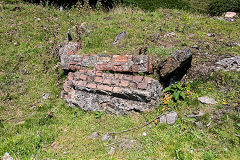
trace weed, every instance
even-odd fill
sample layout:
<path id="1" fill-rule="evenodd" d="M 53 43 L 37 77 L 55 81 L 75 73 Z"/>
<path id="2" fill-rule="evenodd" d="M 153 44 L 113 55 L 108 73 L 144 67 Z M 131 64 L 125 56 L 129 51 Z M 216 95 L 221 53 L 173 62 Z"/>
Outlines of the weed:
<path id="1" fill-rule="evenodd" d="M 180 82 L 176 82 L 178 83 L 173 84 L 168 87 L 164 89 L 164 92 L 169 93 L 171 93 L 172 96 L 175 101 L 176 101 L 182 98 L 182 99 L 186 99 L 184 98 L 186 97 L 184 92 L 185 90 L 185 88 L 183 88 L 181 83 Z"/>

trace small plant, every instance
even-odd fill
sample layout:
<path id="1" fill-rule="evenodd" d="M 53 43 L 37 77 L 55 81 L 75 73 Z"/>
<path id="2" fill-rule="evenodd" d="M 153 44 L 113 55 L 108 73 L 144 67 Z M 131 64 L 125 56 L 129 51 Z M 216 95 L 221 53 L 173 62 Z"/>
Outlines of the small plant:
<path id="1" fill-rule="evenodd" d="M 104 113 L 104 109 L 103 111 L 96 111 L 95 113 L 95 117 L 96 119 L 100 119 Z"/>
<path id="2" fill-rule="evenodd" d="M 180 82 L 173 84 L 168 87 L 164 89 L 164 92 L 169 93 L 171 94 L 173 99 L 176 101 L 180 99 L 180 98 L 185 99 L 185 97 L 186 97 L 184 92 L 185 90 L 185 89 Z"/>

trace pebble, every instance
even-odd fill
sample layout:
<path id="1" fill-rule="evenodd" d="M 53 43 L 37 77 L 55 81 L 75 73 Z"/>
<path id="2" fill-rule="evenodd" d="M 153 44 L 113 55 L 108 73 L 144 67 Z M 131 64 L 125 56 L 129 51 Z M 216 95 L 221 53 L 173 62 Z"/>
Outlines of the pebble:
<path id="1" fill-rule="evenodd" d="M 87 137 L 91 139 L 96 139 L 100 137 L 100 136 L 98 132 L 94 132 L 89 136 Z"/>
<path id="2" fill-rule="evenodd" d="M 113 155 L 115 152 L 115 147 L 111 147 L 108 153 L 109 155 Z"/>
<path id="3" fill-rule="evenodd" d="M 147 133 L 145 132 L 142 133 L 143 136 L 147 136 Z"/>
<path id="4" fill-rule="evenodd" d="M 3 160 L 12 160 L 14 159 L 10 156 L 8 152 L 6 152 L 3 157 Z"/>

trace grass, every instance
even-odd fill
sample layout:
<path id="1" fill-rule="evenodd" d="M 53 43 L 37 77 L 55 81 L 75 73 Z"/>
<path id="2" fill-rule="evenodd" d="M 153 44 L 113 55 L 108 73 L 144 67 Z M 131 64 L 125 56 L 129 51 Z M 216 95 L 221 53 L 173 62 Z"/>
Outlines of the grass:
<path id="1" fill-rule="evenodd" d="M 174 51 L 186 48 L 196 44 L 201 44 L 201 53 L 207 52 L 212 55 L 226 54 L 233 55 L 239 55 L 239 47 L 223 47 L 224 42 L 239 40 L 240 31 L 239 19 L 233 23 L 229 23 L 194 13 L 175 9 L 163 9 L 159 8 L 151 12 L 145 12 L 138 8 L 132 9 L 128 7 L 117 7 L 108 13 L 102 11 L 82 10 L 75 8 L 61 12 L 50 6 L 44 7 L 31 4 L 3 4 L 0 8 L 0 35 L 1 39 L 0 50 L 0 157 L 7 151 L 14 158 L 23 159 L 156 159 L 239 159 L 239 141 L 235 134 L 240 134 L 239 121 L 239 114 L 234 110 L 239 104 L 240 77 L 239 72 L 226 72 L 222 71 L 211 75 L 206 79 L 200 79 L 189 83 L 190 90 L 186 100 L 174 102 L 170 101 L 166 104 L 161 103 L 153 112 L 120 116 L 104 114 L 97 118 L 94 113 L 85 112 L 80 109 L 68 107 L 60 97 L 61 88 L 66 77 L 57 65 L 58 61 L 56 49 L 59 43 L 66 41 L 68 30 L 72 35 L 75 42 L 78 38 L 74 26 L 85 23 L 92 32 L 80 35 L 82 47 L 80 54 L 129 54 L 138 53 L 140 48 L 148 45 L 149 49 L 147 53 L 157 57 L 161 56 L 165 57 Z M 152 128 L 146 127 L 119 135 L 115 139 L 105 143 L 100 140 L 91 140 L 87 138 L 92 132 L 96 131 L 102 134 L 114 131 L 119 131 L 142 124 L 161 114 L 175 109 L 181 117 L 174 126 L 152 124 Z M 110 147 L 106 147 L 107 144 L 117 142 L 122 138 L 133 139 L 139 141 L 139 149 L 121 150 L 117 148 L 115 154 L 111 156 L 107 154 Z M 197 110 L 205 111 L 206 115 L 200 120 L 205 126 L 204 128 L 199 128 L 193 123 L 199 120 L 187 118 L 183 116 Z M 218 101 L 218 105 L 214 106 L 201 105 L 196 98 L 204 95 L 212 96 Z M 128 36 L 116 46 L 112 46 L 115 36 L 123 30 L 128 31 Z M 206 33 L 217 33 L 217 38 L 209 38 Z M 174 32 L 176 36 L 164 38 L 164 34 Z M 42 99 L 43 93 L 50 93 L 50 99 Z M 187 35 L 191 33 L 195 34 L 192 38 Z M 17 6 L 21 7 L 20 10 L 13 9 Z M 156 38 L 156 34 L 160 34 L 160 39 Z M 147 132 L 147 136 L 142 136 L 143 132 Z M 205 127 L 210 122 L 210 127 Z"/>

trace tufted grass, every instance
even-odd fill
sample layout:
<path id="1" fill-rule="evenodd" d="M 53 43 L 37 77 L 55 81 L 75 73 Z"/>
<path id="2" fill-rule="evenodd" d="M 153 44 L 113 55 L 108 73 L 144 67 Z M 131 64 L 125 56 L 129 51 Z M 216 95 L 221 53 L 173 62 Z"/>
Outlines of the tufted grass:
<path id="1" fill-rule="evenodd" d="M 237 112 L 230 112 L 222 117 L 224 123 L 218 124 L 210 119 L 208 115 L 223 109 L 228 105 L 233 108 L 235 104 L 239 103 L 240 77 L 238 72 L 227 73 L 221 72 L 213 74 L 206 80 L 198 80 L 189 83 L 191 95 L 184 101 L 174 102 L 170 101 L 168 105 L 160 104 L 153 112 L 120 116 L 104 114 L 98 120 L 93 113 L 85 112 L 80 109 L 68 107 L 60 97 L 61 88 L 66 76 L 60 68 L 56 66 L 58 62 L 56 48 L 58 44 L 67 40 L 67 31 L 71 32 L 74 42 L 78 39 L 73 26 L 82 24 L 86 22 L 91 31 L 88 35 L 81 35 L 82 50 L 79 54 L 137 54 L 142 47 L 149 46 L 148 54 L 165 57 L 174 51 L 186 48 L 196 44 L 201 44 L 201 53 L 239 55 L 239 47 L 224 47 L 224 43 L 230 41 L 239 41 L 240 31 L 239 19 L 233 23 L 229 23 L 185 11 L 174 9 L 157 9 L 152 12 L 145 12 L 138 8 L 132 9 L 128 7 L 117 7 L 108 13 L 102 11 L 82 10 L 75 8 L 61 12 L 50 6 L 44 8 L 33 4 L 3 4 L 0 8 L 0 35 L 1 39 L 0 48 L 0 155 L 2 157 L 6 151 L 15 159 L 141 159 L 174 159 L 178 158 L 183 159 L 239 159 L 239 141 L 235 134 L 240 135 L 239 124 L 239 116 Z M 118 135 L 116 139 L 109 142 L 103 142 L 99 140 L 91 140 L 87 138 L 94 130 L 102 134 L 114 131 L 120 131 L 135 126 L 139 126 L 143 123 L 152 119 L 160 114 L 176 109 L 181 117 L 174 126 L 152 124 L 152 128 L 144 127 L 138 130 Z M 140 148 L 135 150 L 117 150 L 112 157 L 107 154 L 110 147 L 106 147 L 107 144 L 118 142 L 121 138 L 134 139 L 140 143 Z M 202 110 L 207 113 L 201 121 L 205 124 L 211 123 L 211 127 L 197 128 L 194 124 L 195 119 L 189 119 L 183 116 L 196 110 Z M 201 105 L 196 98 L 204 95 L 214 96 L 219 105 L 213 106 Z M 123 30 L 128 31 L 128 36 L 114 47 L 112 43 L 116 35 Z M 164 38 L 163 34 L 175 32 L 175 37 Z M 46 100 L 42 99 L 43 93 L 51 93 L 50 98 Z M 207 37 L 208 32 L 217 34 L 216 38 Z M 160 34 L 160 40 L 152 39 L 154 34 Z M 190 38 L 188 33 L 194 33 L 194 37 Z M 142 136 L 143 132 L 147 132 L 147 136 Z M 14 8 L 19 6 L 20 10 Z M 209 50 L 206 45 L 210 46 Z"/>

